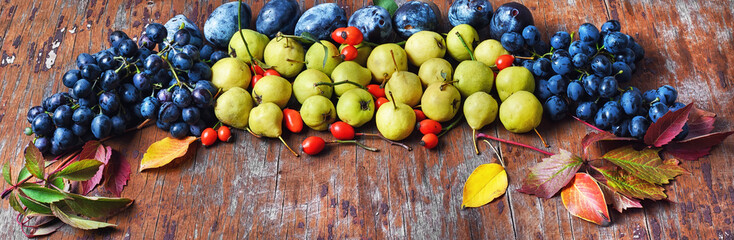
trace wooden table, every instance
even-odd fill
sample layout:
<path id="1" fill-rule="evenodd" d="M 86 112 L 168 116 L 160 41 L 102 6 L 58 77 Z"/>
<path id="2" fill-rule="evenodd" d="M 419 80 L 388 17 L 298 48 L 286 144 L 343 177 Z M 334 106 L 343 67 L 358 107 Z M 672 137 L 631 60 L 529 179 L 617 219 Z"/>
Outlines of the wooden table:
<path id="1" fill-rule="evenodd" d="M 665 239 L 732 239 L 734 226 L 734 139 L 730 138 L 713 150 L 713 154 L 699 161 L 681 164 L 693 174 L 678 177 L 666 190 L 672 202 L 643 201 L 644 209 L 633 209 L 620 214 L 611 209 L 613 225 L 600 227 L 571 216 L 565 209 L 559 197 L 546 200 L 516 192 L 528 168 L 542 158 L 538 153 L 501 144 L 510 180 L 508 193 L 484 207 L 460 210 L 464 181 L 476 166 L 496 160 L 492 152 L 481 144 L 482 155 L 473 155 L 470 129 L 465 124 L 447 135 L 436 150 L 426 150 L 417 144 L 417 133 L 405 141 L 415 148 L 410 152 L 375 139 L 366 139 L 364 143 L 383 149 L 377 154 L 348 145 L 332 146 L 319 156 L 294 158 L 278 141 L 257 139 L 237 130 L 234 143 L 198 149 L 195 158 L 173 167 L 133 174 L 122 195 L 136 200 L 131 208 L 107 221 L 119 225 L 113 230 L 83 231 L 65 227 L 50 237 L 67 239 L 88 238 L 143 239 L 224 238 L 399 239 L 410 238 L 469 239 L 625 239 L 642 238 Z M 42 98 L 65 89 L 59 80 L 65 71 L 74 67 L 77 54 L 93 52 L 106 48 L 108 34 L 114 30 L 124 30 L 134 37 L 150 22 L 164 22 L 176 14 L 185 14 L 202 27 L 209 13 L 224 1 L 34 0 L 1 0 L 0 5 L 0 77 L 2 81 L 0 96 L 0 157 L 20 166 L 22 149 L 31 138 L 22 135 L 28 107 L 40 104 Z M 536 24 L 546 39 L 557 30 L 573 31 L 585 21 L 600 25 L 608 19 L 619 19 L 624 32 L 632 35 L 646 49 L 646 58 L 639 64 L 632 83 L 645 90 L 667 84 L 677 87 L 682 102 L 695 101 L 697 106 L 719 114 L 716 130 L 729 130 L 734 119 L 734 62 L 734 2 L 725 0 L 711 1 L 578 1 L 522 1 L 534 14 Z M 559 123 L 542 122 L 540 130 L 555 151 L 559 148 L 580 152 L 580 140 L 590 129 L 574 121 L 566 120 Z M 143 152 L 153 142 L 168 134 L 151 127 L 108 142 L 126 156 L 135 170 Z M 23 238 L 6 200 L 0 204 L 0 238 Z M 502 138 L 542 146 L 533 134 L 513 135 L 494 123 L 483 131 Z M 308 135 L 327 135 L 311 131 L 298 135 L 285 135 L 286 141 L 295 147 Z M 349 13 L 370 1 L 337 1 Z M 256 13 L 265 2 L 247 1 Z M 445 16 L 450 3 L 437 1 Z M 315 1 L 307 0 L 301 6 L 312 7 Z M 502 2 L 491 0 L 495 9 Z M 373 126 L 363 131 L 376 132 Z"/>

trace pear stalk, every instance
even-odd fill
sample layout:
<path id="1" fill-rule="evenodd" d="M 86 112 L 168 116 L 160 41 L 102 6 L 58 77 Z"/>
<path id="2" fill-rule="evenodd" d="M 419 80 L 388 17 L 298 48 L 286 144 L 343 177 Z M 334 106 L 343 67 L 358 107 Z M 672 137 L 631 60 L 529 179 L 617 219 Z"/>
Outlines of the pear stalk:
<path id="1" fill-rule="evenodd" d="M 282 137 L 283 136 L 278 136 L 278 138 L 286 147 L 294 156 L 299 157 L 301 156 L 292 149 L 291 148 L 284 140 Z"/>
<path id="2" fill-rule="evenodd" d="M 479 133 L 474 137 L 479 138 L 485 138 L 490 139 L 509 144 L 513 145 L 527 148 L 538 152 L 544 154 L 551 156 L 554 155 L 554 154 L 528 145 L 512 141 L 502 139 L 487 135 L 482 133 Z"/>
<path id="3" fill-rule="evenodd" d="M 535 133 L 538 135 L 541 140 L 542 143 L 544 144 L 545 148 L 549 148 L 550 147 L 539 132 L 538 132 L 537 128 L 534 128 Z"/>

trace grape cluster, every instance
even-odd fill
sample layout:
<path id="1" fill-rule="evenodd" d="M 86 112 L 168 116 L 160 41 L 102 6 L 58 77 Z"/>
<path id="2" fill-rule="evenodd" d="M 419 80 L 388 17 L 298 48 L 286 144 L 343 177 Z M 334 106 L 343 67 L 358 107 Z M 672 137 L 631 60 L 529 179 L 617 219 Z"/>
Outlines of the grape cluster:
<path id="1" fill-rule="evenodd" d="M 212 74 L 210 66 L 220 59 L 227 56 L 227 52 L 217 51 L 209 45 L 204 45 L 198 29 L 180 27 L 171 38 L 167 38 L 167 30 L 162 24 L 154 23 L 147 25 L 137 43 L 122 31 L 113 31 L 108 38 L 111 47 L 93 54 L 83 53 L 76 58 L 77 69 L 68 70 L 62 77 L 63 85 L 68 88 L 68 92 L 56 93 L 44 99 L 40 106 L 31 107 L 27 114 L 27 119 L 31 126 L 25 130 L 27 135 L 36 134 L 34 144 L 41 152 L 56 155 L 90 140 L 101 139 L 111 136 L 123 134 L 127 129 L 138 125 L 147 119 L 156 121 L 158 127 L 167 131 L 174 137 L 180 138 L 189 135 L 199 136 L 203 130 L 217 121 L 213 111 L 214 99 L 219 90 L 210 82 Z"/>
<path id="2" fill-rule="evenodd" d="M 642 93 L 638 88 L 630 86 L 624 88 L 621 84 L 627 83 L 636 69 L 636 63 L 644 57 L 645 51 L 631 36 L 620 32 L 621 26 L 617 20 L 611 20 L 604 23 L 600 30 L 591 23 L 582 24 L 576 33 L 579 39 L 575 40 L 573 34 L 561 30 L 550 37 L 549 44 L 543 41 L 537 28 L 532 25 L 527 26 L 520 33 L 510 32 L 503 34 L 500 40 L 502 46 L 514 55 L 521 56 L 534 56 L 530 58 L 515 58 L 515 64 L 523 66 L 532 72 L 537 81 L 535 94 L 544 104 L 544 112 L 554 121 L 562 119 L 571 114 L 604 130 L 609 130 L 617 136 L 642 138 L 650 124 L 669 111 L 679 110 L 684 105 L 676 101 L 677 95 L 676 89 L 668 85 Z M 678 137 L 683 139 L 687 134 L 687 125 Z"/>

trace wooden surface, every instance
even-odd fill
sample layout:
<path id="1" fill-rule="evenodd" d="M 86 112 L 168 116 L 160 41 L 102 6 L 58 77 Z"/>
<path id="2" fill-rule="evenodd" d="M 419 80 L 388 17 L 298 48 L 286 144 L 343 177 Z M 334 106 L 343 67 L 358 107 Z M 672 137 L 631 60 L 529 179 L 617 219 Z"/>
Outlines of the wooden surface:
<path id="1" fill-rule="evenodd" d="M 179 239 L 199 238 L 226 239 L 257 238 L 335 239 L 349 238 L 372 239 L 470 239 L 732 239 L 734 226 L 734 140 L 730 138 L 713 150 L 713 154 L 697 162 L 685 162 L 681 165 L 693 174 L 679 177 L 666 189 L 673 202 L 643 202 L 644 209 L 634 209 L 621 214 L 611 210 L 613 223 L 610 227 L 600 227 L 571 216 L 564 208 L 559 197 L 546 200 L 516 192 L 528 168 L 543 157 L 533 152 L 501 144 L 510 180 L 508 193 L 484 207 L 460 210 L 464 181 L 475 167 L 495 160 L 491 151 L 481 144 L 483 155 L 473 155 L 470 142 L 471 130 L 465 125 L 444 137 L 437 150 L 428 151 L 418 145 L 418 136 L 414 134 L 407 142 L 415 147 L 411 153 L 374 139 L 366 139 L 364 143 L 383 149 L 375 154 L 349 145 L 332 146 L 320 156 L 295 158 L 276 140 L 260 140 L 236 130 L 234 143 L 198 150 L 195 157 L 174 167 L 133 174 L 122 195 L 136 200 L 129 210 L 107 220 L 118 225 L 115 230 L 85 231 L 64 227 L 50 238 Z M 201 27 L 209 13 L 223 1 L 61 0 L 0 0 L 0 101 L 0 158 L 18 168 L 22 149 L 31 138 L 22 135 L 28 107 L 40 104 L 42 98 L 65 89 L 59 80 L 65 71 L 75 67 L 74 60 L 78 54 L 106 49 L 108 33 L 119 28 L 136 37 L 148 22 L 164 22 L 176 14 L 185 14 Z M 619 19 L 624 32 L 633 36 L 646 50 L 646 58 L 639 64 L 632 83 L 645 90 L 665 84 L 677 87 L 682 102 L 695 101 L 697 106 L 719 114 L 716 130 L 734 129 L 734 69 L 728 65 L 734 64 L 734 2 L 730 1 L 570 0 L 566 1 L 520 1 L 530 8 L 544 39 L 557 30 L 573 31 L 585 21 L 600 25 L 608 19 Z M 580 140 L 589 129 L 568 119 L 560 123 L 542 122 L 540 129 L 555 152 L 559 147 L 579 152 Z M 168 134 L 151 127 L 108 142 L 127 157 L 133 168 L 137 169 L 142 152 L 152 143 Z M 15 214 L 4 200 L 0 205 L 0 239 L 24 238 L 13 218 Z M 542 146 L 532 134 L 514 135 L 494 123 L 483 131 L 502 138 Z M 285 140 L 295 147 L 308 135 L 326 135 L 312 131 L 298 135 L 286 135 Z M 337 1 L 349 14 L 370 1 Z M 450 2 L 437 2 L 445 17 Z M 264 4 L 262 0 L 250 3 L 255 13 Z M 314 0 L 301 1 L 303 6 L 313 6 Z M 502 2 L 491 0 L 495 9 Z M 363 131 L 375 132 L 374 126 Z"/>

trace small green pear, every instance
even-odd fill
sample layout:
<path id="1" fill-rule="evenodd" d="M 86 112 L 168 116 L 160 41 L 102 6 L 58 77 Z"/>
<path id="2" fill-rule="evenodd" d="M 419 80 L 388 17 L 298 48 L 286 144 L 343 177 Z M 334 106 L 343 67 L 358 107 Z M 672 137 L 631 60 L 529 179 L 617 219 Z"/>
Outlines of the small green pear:
<path id="1" fill-rule="evenodd" d="M 494 83 L 494 75 L 491 69 L 482 63 L 477 61 L 462 61 L 455 69 L 453 78 L 454 84 L 461 94 L 462 97 L 465 98 L 474 93 L 480 91 L 488 93 L 491 91 Z"/>
<path id="2" fill-rule="evenodd" d="M 449 55 L 457 61 L 471 60 L 471 52 L 479 41 L 479 36 L 476 30 L 471 25 L 465 24 L 461 24 L 454 27 L 448 34 L 446 40 L 447 44 L 447 48 Z M 468 51 L 457 34 L 458 32 L 464 40 L 464 42 L 469 49 Z"/>
<path id="3" fill-rule="evenodd" d="M 446 44 L 444 38 L 438 33 L 431 31 L 420 31 L 410 36 L 405 44 L 405 50 L 409 60 L 412 65 L 419 67 L 428 60 L 434 58 L 443 58 L 446 51 Z"/>
<path id="4" fill-rule="evenodd" d="M 308 50 L 305 55 L 306 65 L 306 69 L 315 69 L 320 71 L 326 74 L 327 76 L 331 74 L 336 66 L 340 64 L 343 60 L 338 49 L 335 45 L 330 42 L 325 40 L 320 41 L 321 44 L 313 44 Z M 329 53 L 325 54 L 324 50 L 325 46 Z M 324 59 L 326 56 L 326 61 L 324 64 Z"/>
<path id="5" fill-rule="evenodd" d="M 271 138 L 279 138 L 282 134 L 282 124 L 283 114 L 280 108 L 276 104 L 269 102 L 258 105 L 258 106 L 251 109 L 249 116 L 249 127 L 251 131 L 255 134 Z"/>
<path id="6" fill-rule="evenodd" d="M 252 98 L 246 90 L 238 87 L 234 87 L 223 93 L 217 98 L 214 111 L 217 118 L 223 123 L 238 129 L 244 129 L 247 125 L 250 112 L 253 106 Z"/>
<path id="7" fill-rule="evenodd" d="M 291 84 L 287 80 L 283 78 L 278 76 L 271 75 L 263 77 L 258 81 L 256 83 L 252 91 L 252 97 L 254 102 L 259 105 L 260 104 L 268 102 L 272 102 L 279 106 L 280 108 L 284 108 L 288 102 L 291 96 L 292 92 Z"/>
<path id="8" fill-rule="evenodd" d="M 390 92 L 394 93 L 394 101 L 406 104 L 412 107 L 417 105 L 420 102 L 423 91 L 422 86 L 420 80 L 417 75 L 411 72 L 405 71 L 398 71 L 393 73 L 390 79 L 385 86 L 385 92 Z"/>
<path id="9" fill-rule="evenodd" d="M 332 92 L 333 91 L 332 86 L 328 85 L 320 85 L 316 86 L 315 84 L 320 82 L 327 83 L 332 83 L 331 79 L 324 73 L 315 69 L 306 69 L 298 75 L 295 79 L 293 83 L 293 94 L 298 102 L 302 103 L 311 96 L 316 95 L 321 95 L 327 98 L 331 98 Z"/>
<path id="10" fill-rule="evenodd" d="M 377 110 L 375 118 L 376 126 L 379 132 L 386 138 L 395 141 L 400 141 L 411 135 L 416 123 L 416 118 L 415 113 L 411 107 L 405 104 L 393 101 L 391 101 L 386 103 Z"/>
<path id="11" fill-rule="evenodd" d="M 357 50 L 358 54 L 356 58 L 353 61 L 357 63 L 363 67 L 366 67 L 367 61 L 367 60 L 373 49 L 372 47 L 368 45 L 364 42 L 354 46 Z M 344 44 L 339 47 L 340 54 L 344 47 L 348 46 L 349 45 Z"/>
<path id="12" fill-rule="evenodd" d="M 493 39 L 489 39 L 481 42 L 475 49 L 474 53 L 476 60 L 481 62 L 490 67 L 496 65 L 496 61 L 499 56 L 504 55 L 509 55 L 510 53 L 504 49 L 499 41 Z"/>
<path id="13" fill-rule="evenodd" d="M 366 90 L 359 88 L 354 88 L 342 94 L 337 103 L 336 110 L 339 119 L 354 127 L 359 127 L 370 121 L 374 117 L 375 105 L 372 95 Z"/>
<path id="14" fill-rule="evenodd" d="M 443 81 L 451 82 L 453 77 L 453 68 L 451 64 L 446 60 L 442 58 L 433 58 L 424 62 L 420 67 L 418 73 L 422 86 L 425 88 L 432 83 L 439 82 L 445 82 Z"/>
<path id="15" fill-rule="evenodd" d="M 263 61 L 264 51 L 266 47 L 270 40 L 266 35 L 260 33 L 250 29 L 242 29 L 241 31 L 242 35 L 238 32 L 234 34 L 230 40 L 229 45 L 229 54 L 249 64 L 251 60 L 247 50 L 249 47 L 249 51 L 253 58 Z M 247 49 L 244 43 L 242 36 L 244 36 L 244 38 L 247 43 Z"/>
<path id="16" fill-rule="evenodd" d="M 334 83 L 337 83 L 345 81 L 349 81 L 357 83 L 363 86 L 365 86 L 369 84 L 372 78 L 371 72 L 354 61 L 344 61 L 335 68 L 331 75 L 331 77 Z M 337 96 L 341 96 L 349 90 L 360 87 L 347 83 L 336 85 L 334 87 L 334 92 Z"/>
<path id="17" fill-rule="evenodd" d="M 300 109 L 300 113 L 305 124 L 314 130 L 319 131 L 323 131 L 328 129 L 328 125 L 336 121 L 336 111 L 334 106 L 332 102 L 327 98 L 323 96 L 319 95 L 315 95 L 306 99 L 303 103 Z"/>
<path id="18" fill-rule="evenodd" d="M 452 119 L 460 109 L 461 101 L 461 96 L 458 90 L 450 83 L 439 82 L 430 84 L 426 89 L 421 99 L 421 108 L 427 118 L 440 122 L 444 122 Z"/>
<path id="19" fill-rule="evenodd" d="M 230 88 L 237 87 L 245 89 L 249 86 L 251 78 L 251 72 L 248 65 L 244 62 L 236 58 L 229 57 L 220 60 L 211 67 L 212 73 L 212 84 L 218 88 L 220 88 L 224 91 L 228 91 Z"/>
<path id="20" fill-rule="evenodd" d="M 543 110 L 543 106 L 536 97 L 532 93 L 525 91 L 518 91 L 509 96 L 506 100 L 501 103 L 499 110 L 499 117 L 501 122 L 508 131 L 515 133 L 524 133 L 532 130 L 538 126 L 542 120 Z"/>
<path id="21" fill-rule="evenodd" d="M 535 80 L 532 73 L 526 68 L 521 66 L 511 66 L 513 67 L 508 67 L 502 70 L 498 73 L 495 81 L 498 94 L 501 101 L 505 101 L 509 96 L 518 91 L 534 92 L 535 88 Z"/>
<path id="22" fill-rule="evenodd" d="M 498 103 L 490 94 L 483 92 L 477 92 L 467 97 L 465 101 L 464 100 L 463 112 L 468 124 L 472 129 L 477 130 L 495 121 L 498 113 Z"/>
<path id="23" fill-rule="evenodd" d="M 264 53 L 264 62 L 278 72 L 283 78 L 293 78 L 299 73 L 304 66 L 305 54 L 303 47 L 297 40 L 284 37 L 280 38 L 276 37 L 269 42 L 265 48 Z"/>
<path id="24" fill-rule="evenodd" d="M 367 63 L 367 68 L 372 72 L 373 81 L 381 83 L 389 79 L 395 71 L 407 71 L 408 68 L 407 63 L 407 54 L 399 45 L 391 43 L 380 45 L 374 48 L 368 58 Z"/>

